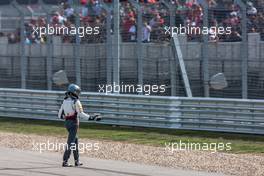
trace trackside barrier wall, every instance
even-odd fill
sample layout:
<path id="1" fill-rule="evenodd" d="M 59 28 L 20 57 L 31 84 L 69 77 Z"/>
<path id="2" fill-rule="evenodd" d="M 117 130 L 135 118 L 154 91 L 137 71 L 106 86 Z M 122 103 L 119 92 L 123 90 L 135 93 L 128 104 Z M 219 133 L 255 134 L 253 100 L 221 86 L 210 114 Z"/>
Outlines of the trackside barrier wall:
<path id="1" fill-rule="evenodd" d="M 240 133 L 264 134 L 264 101 L 256 100 L 227 99 L 207 98 L 191 98 L 169 97 L 154 96 L 132 95 L 119 95 L 115 94 L 107 95 L 99 93 L 83 93 L 81 100 L 83 104 L 85 112 L 92 113 L 101 113 L 104 118 L 100 123 L 109 124 L 133 126 L 152 127 L 175 129 L 184 129 L 197 130 L 216 131 Z M 58 120 L 57 113 L 64 96 L 64 92 L 60 91 L 44 91 L 16 89 L 6 89 L 0 88 L 0 116 L 5 117 L 14 117 L 34 119 Z"/>

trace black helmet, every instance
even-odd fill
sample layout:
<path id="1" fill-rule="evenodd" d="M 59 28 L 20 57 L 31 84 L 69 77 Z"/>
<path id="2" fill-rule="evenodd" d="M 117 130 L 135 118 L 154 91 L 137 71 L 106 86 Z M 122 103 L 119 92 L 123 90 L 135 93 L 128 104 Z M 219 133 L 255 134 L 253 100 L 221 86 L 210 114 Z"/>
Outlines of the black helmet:
<path id="1" fill-rule="evenodd" d="M 81 89 L 78 85 L 74 84 L 70 84 L 68 87 L 68 93 L 69 93 L 77 97 L 79 97 L 80 92 L 81 94 Z"/>

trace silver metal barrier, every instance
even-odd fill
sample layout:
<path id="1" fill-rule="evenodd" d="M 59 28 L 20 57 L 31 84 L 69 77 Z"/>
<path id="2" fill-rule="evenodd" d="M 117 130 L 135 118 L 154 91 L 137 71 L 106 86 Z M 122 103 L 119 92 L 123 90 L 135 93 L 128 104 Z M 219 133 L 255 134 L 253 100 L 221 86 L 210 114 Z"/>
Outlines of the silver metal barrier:
<path id="1" fill-rule="evenodd" d="M 82 101 L 85 111 L 89 113 L 101 113 L 105 119 L 98 123 L 134 126 L 182 129 L 214 131 L 259 134 L 264 134 L 264 101 L 258 100 L 225 99 L 207 98 L 193 98 L 171 97 L 150 96 L 136 95 L 120 95 L 115 94 L 107 95 L 99 93 L 82 93 Z M 34 119 L 61 120 L 57 118 L 57 113 L 65 92 L 59 91 L 45 91 L 17 89 L 8 89 L 0 88 L 0 116 L 5 117 L 14 117 Z"/>

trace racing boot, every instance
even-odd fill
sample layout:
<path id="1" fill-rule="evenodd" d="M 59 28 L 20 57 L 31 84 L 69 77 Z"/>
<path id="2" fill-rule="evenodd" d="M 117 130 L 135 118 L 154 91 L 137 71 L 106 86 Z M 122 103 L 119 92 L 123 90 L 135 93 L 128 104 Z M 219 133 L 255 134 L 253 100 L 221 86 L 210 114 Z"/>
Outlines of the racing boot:
<path id="1" fill-rule="evenodd" d="M 63 161 L 62 166 L 63 167 L 72 167 L 72 165 L 67 162 L 69 161 Z"/>
<path id="2" fill-rule="evenodd" d="M 81 166 L 84 164 L 80 162 L 81 161 L 75 160 L 75 165 L 76 167 Z"/>

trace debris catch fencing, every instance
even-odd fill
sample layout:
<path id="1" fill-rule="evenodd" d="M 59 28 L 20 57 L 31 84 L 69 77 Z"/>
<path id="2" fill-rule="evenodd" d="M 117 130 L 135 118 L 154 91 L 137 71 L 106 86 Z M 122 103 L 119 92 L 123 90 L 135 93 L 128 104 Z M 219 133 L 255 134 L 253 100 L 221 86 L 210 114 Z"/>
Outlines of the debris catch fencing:
<path id="1" fill-rule="evenodd" d="M 263 16 L 264 4 L 259 0 L 250 5 L 241 0 L 223 2 L 216 0 L 216 4 L 201 3 L 206 1 L 200 0 L 198 4 L 190 4 L 190 1 L 183 0 L 177 1 L 161 0 L 154 3 L 147 3 L 131 0 L 120 2 L 119 7 L 115 4 L 120 1 L 90 1 L 85 4 L 75 1 L 47 0 L 2 0 L 0 6 L 0 88 L 15 88 L 45 90 L 64 90 L 52 83 L 52 74 L 60 70 L 66 70 L 70 82 L 80 85 L 84 91 L 98 92 L 98 84 L 111 84 L 115 83 L 134 85 L 141 84 L 166 85 L 166 92 L 162 94 L 151 94 L 166 96 L 186 96 L 186 88 L 179 64 L 175 57 L 170 35 L 166 34 L 166 28 L 192 25 L 194 27 L 211 27 L 220 26 L 232 28 L 232 34 L 206 35 L 187 34 L 180 37 L 179 43 L 191 90 L 193 97 L 206 97 L 264 99 L 264 78 L 263 71 L 264 67 Z M 56 26 L 70 28 L 99 27 L 100 34 L 82 36 L 69 34 L 44 35 L 40 36 L 34 33 L 33 27 L 47 27 Z M 215 90 L 210 87 L 209 78 L 218 73 L 224 73 L 227 79 L 228 87 L 222 90 Z M 143 36 L 140 28 L 150 36 Z M 119 17 L 120 25 L 116 25 L 118 21 L 115 17 Z M 150 27 L 152 31 L 145 31 Z"/>

